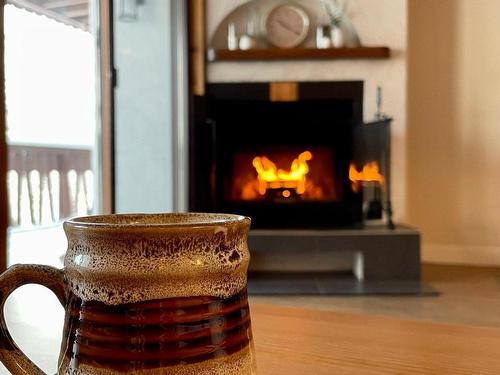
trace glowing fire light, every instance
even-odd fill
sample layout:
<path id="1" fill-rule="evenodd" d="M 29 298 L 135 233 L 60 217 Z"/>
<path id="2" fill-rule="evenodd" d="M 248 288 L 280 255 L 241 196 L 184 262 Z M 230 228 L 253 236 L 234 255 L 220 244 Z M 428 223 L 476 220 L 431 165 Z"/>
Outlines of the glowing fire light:
<path id="1" fill-rule="evenodd" d="M 289 171 L 277 168 L 275 164 L 265 156 L 259 156 L 254 158 L 252 163 L 258 174 L 258 190 L 260 195 L 265 195 L 268 189 L 294 189 L 297 195 L 303 194 L 306 190 L 306 176 L 309 171 L 307 161 L 311 160 L 314 157 L 310 151 L 303 151 L 297 158 L 293 160 Z M 284 190 L 282 193 L 283 197 L 287 198 L 291 195 L 289 190 Z"/>
<path id="2" fill-rule="evenodd" d="M 375 161 L 371 161 L 363 166 L 362 170 L 358 171 L 352 162 L 349 169 L 349 178 L 352 183 L 353 190 L 356 191 L 358 190 L 358 184 L 361 182 L 376 182 L 382 185 L 384 183 L 384 179 L 379 170 L 379 164 Z"/>

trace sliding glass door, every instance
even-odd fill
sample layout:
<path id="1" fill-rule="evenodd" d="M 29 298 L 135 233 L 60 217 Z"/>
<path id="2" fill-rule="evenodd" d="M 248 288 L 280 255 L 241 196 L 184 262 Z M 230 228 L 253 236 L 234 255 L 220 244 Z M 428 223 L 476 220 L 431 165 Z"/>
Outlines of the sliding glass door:
<path id="1" fill-rule="evenodd" d="M 66 249 L 66 243 L 61 222 L 71 216 L 92 214 L 100 211 L 100 146 L 98 134 L 100 134 L 100 61 L 97 49 L 98 19 L 98 0 L 8 0 L 4 7 L 6 127 L 6 137 L 8 145 L 8 174 L 7 178 L 9 219 L 7 263 L 39 263 L 60 266 Z"/>

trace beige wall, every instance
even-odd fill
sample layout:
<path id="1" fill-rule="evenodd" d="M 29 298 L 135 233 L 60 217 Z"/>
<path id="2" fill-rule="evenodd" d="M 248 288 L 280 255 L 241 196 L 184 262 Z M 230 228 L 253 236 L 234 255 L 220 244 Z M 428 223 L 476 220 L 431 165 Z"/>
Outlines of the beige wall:
<path id="1" fill-rule="evenodd" d="M 208 80 L 212 82 L 245 81 L 350 80 L 365 80 L 364 112 L 366 121 L 372 118 L 375 112 L 375 98 L 376 86 L 380 84 L 384 91 L 384 111 L 394 117 L 393 128 L 393 201 L 396 219 L 401 220 L 405 218 L 406 192 L 406 86 L 407 0 L 349 0 L 349 7 L 353 22 L 357 29 L 364 45 L 386 45 L 392 49 L 392 57 L 387 60 L 343 60 L 264 62 L 242 63 L 213 63 L 208 65 Z M 210 39 L 225 16 L 246 0 L 207 0 L 207 33 Z M 304 5 L 313 0 L 302 0 Z"/>
<path id="2" fill-rule="evenodd" d="M 498 40 L 500 33 L 500 0 L 409 0 L 408 129 L 408 146 L 407 171 L 408 185 L 407 208 L 409 222 L 419 227 L 423 233 L 423 257 L 429 261 L 500 265 L 500 44 Z"/>
<path id="3" fill-rule="evenodd" d="M 396 217 L 420 228 L 423 234 L 423 259 L 429 261 L 476 264 L 500 264 L 500 44 L 498 40 L 500 33 L 500 0 L 350 0 L 351 13 L 363 43 L 367 45 L 388 45 L 393 50 L 393 57 L 386 61 L 327 61 L 240 63 L 223 63 L 209 64 L 208 81 L 321 80 L 365 79 L 365 118 L 369 119 L 375 111 L 375 85 L 382 84 L 385 96 L 384 110 L 394 117 L 393 134 L 393 186 Z M 212 35 L 221 19 L 245 0 L 207 0 L 208 36 Z"/>

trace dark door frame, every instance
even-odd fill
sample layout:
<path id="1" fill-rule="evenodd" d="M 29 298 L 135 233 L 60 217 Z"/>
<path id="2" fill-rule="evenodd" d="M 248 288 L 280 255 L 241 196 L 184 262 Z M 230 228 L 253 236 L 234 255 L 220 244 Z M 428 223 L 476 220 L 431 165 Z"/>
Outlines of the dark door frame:
<path id="1" fill-rule="evenodd" d="M 4 58 L 4 8 L 5 2 L 4 0 L 0 0 L 1 11 L 0 12 L 0 84 L 0 168 L 0 272 L 2 272 L 6 269 L 7 263 L 7 240 L 8 218 L 8 207 L 7 184 L 7 171 L 8 167 L 7 162 L 6 125 L 5 83 Z"/>

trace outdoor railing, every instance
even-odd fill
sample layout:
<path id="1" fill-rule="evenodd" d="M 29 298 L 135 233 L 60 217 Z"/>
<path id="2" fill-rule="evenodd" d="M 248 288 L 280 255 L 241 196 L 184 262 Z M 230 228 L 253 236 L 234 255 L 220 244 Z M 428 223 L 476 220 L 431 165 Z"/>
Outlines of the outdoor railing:
<path id="1" fill-rule="evenodd" d="M 53 223 L 72 216 L 92 213 L 93 201 L 93 175 L 91 169 L 91 150 L 83 148 L 37 146 L 16 144 L 8 146 L 9 150 L 9 159 L 8 184 L 10 223 L 13 226 L 27 226 Z"/>

